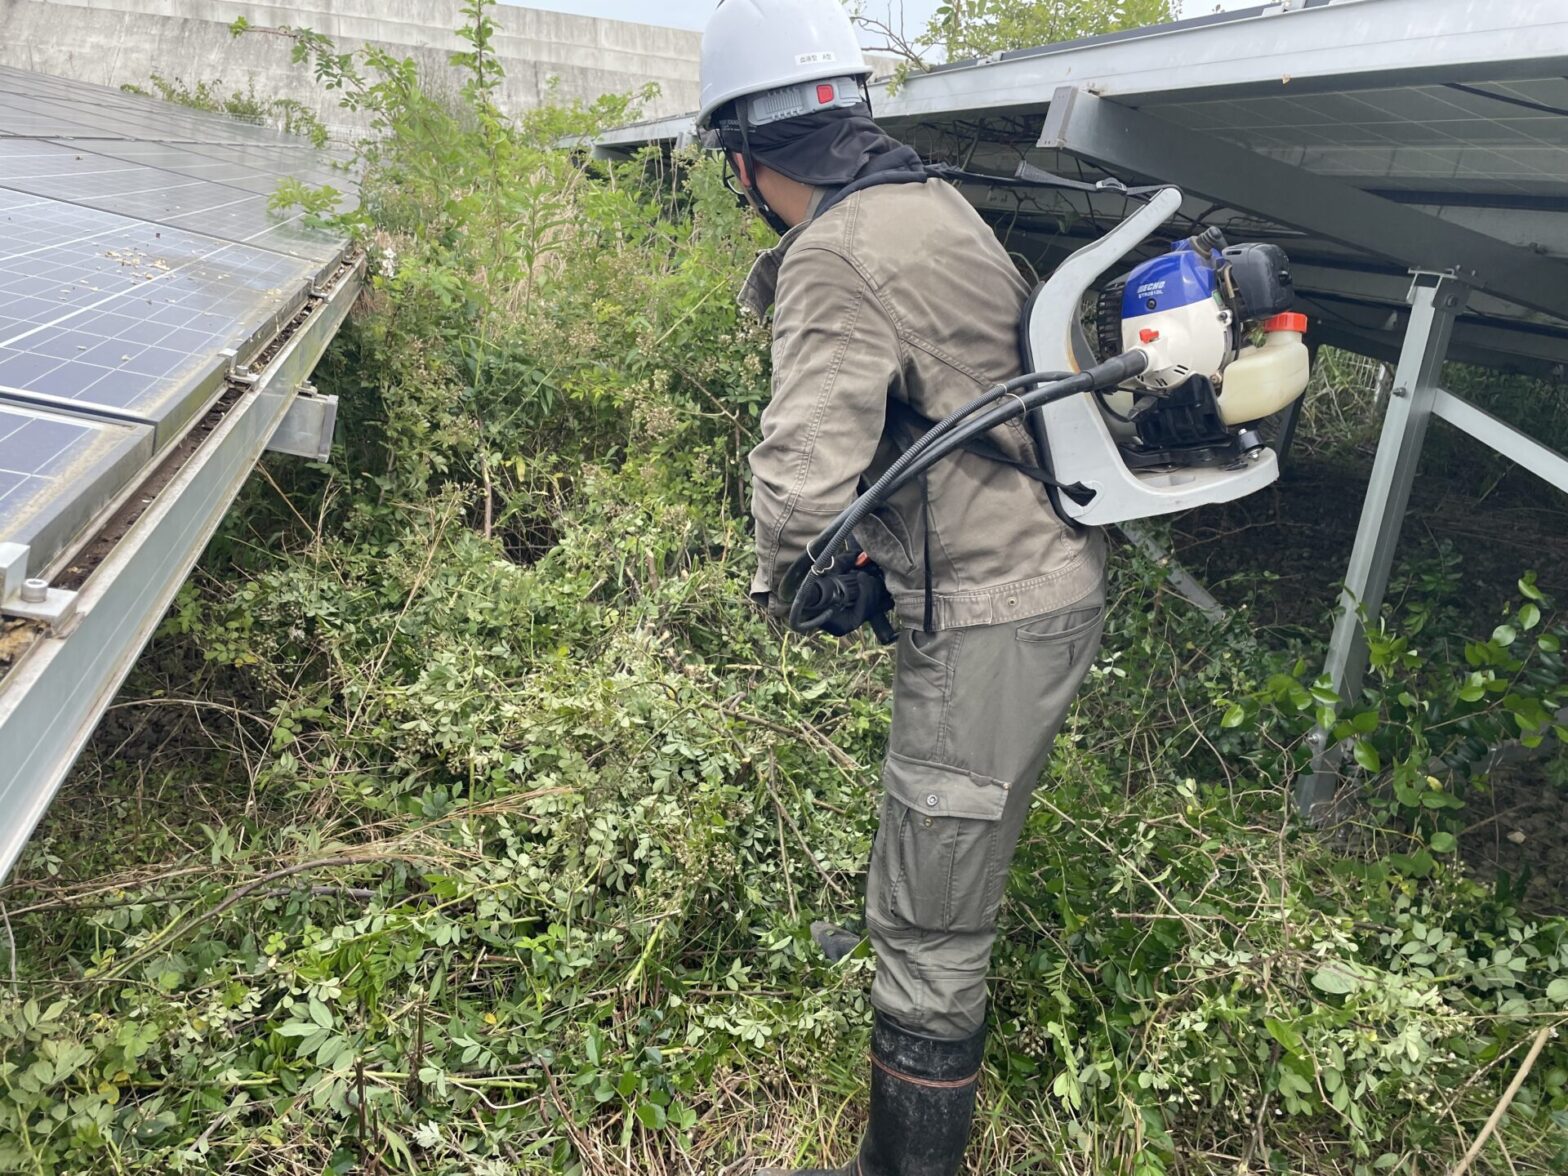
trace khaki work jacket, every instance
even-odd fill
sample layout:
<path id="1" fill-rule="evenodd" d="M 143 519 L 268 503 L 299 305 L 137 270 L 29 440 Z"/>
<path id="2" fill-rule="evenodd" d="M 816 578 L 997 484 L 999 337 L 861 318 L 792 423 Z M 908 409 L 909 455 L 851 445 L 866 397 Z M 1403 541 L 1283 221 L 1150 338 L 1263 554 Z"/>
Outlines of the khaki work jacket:
<path id="1" fill-rule="evenodd" d="M 740 295 L 742 304 L 761 316 L 773 305 L 773 392 L 762 418 L 762 440 L 750 454 L 758 560 L 753 595 L 776 594 L 786 570 L 824 526 L 919 435 L 920 428 L 889 408 L 890 399 L 903 402 L 927 419 L 938 420 L 996 383 L 1021 373 L 1019 325 L 1028 289 L 990 228 L 952 185 L 935 180 L 868 187 L 790 231 L 774 249 L 760 256 Z M 925 614 L 925 553 L 929 549 L 935 630 L 1008 622 L 1073 604 L 1097 588 L 1104 570 L 1104 543 L 1097 531 L 1072 532 L 1053 512 L 1044 486 L 1007 465 L 961 450 L 928 472 L 925 507 L 918 479 L 899 491 L 856 532 L 864 549 L 883 569 L 901 621 L 920 627 Z M 992 431 L 989 439 L 1014 458 L 1037 460 L 1025 424 L 1014 422 Z"/>

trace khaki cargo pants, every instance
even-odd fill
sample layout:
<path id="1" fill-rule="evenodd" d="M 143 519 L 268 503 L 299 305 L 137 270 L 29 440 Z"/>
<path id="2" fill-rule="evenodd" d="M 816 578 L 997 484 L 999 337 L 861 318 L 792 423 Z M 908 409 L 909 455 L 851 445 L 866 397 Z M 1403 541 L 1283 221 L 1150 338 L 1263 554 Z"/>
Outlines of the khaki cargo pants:
<path id="1" fill-rule="evenodd" d="M 1036 783 L 1073 699 L 1098 651 L 1103 624 L 1104 586 L 1074 605 L 1022 621 L 925 633 L 905 629 L 897 646 L 891 738 L 883 773 L 884 796 L 868 881 L 866 922 L 879 961 L 870 999 L 877 1008 L 911 1029 L 948 1039 L 969 1036 L 983 1024 L 986 1005 L 986 979 L 1000 901 Z"/>

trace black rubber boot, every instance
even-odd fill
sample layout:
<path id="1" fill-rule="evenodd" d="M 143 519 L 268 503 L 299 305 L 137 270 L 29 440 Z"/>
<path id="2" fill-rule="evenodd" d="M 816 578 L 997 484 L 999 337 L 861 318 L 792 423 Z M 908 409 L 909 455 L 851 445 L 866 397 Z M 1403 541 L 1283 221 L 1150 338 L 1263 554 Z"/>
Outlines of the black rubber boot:
<path id="1" fill-rule="evenodd" d="M 969 1038 L 954 1040 L 934 1038 L 907 1029 L 877 1012 L 872 1037 L 870 1114 L 867 1129 L 856 1160 L 846 1168 L 798 1170 L 791 1176 L 956 1176 L 960 1171 L 971 1128 L 985 1037 L 984 1028 Z M 770 1169 L 757 1176 L 788 1176 L 780 1169 Z"/>

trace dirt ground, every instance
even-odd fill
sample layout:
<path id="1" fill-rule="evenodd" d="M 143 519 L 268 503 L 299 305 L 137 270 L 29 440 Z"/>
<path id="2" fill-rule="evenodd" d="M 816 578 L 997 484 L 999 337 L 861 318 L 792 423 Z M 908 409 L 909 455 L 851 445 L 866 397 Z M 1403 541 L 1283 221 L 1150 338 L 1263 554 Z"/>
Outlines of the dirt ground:
<path id="1" fill-rule="evenodd" d="M 1552 764 L 1540 761 L 1501 767 L 1492 774 L 1489 793 L 1474 796 L 1465 815 L 1471 819 L 1461 840 L 1461 853 L 1478 876 L 1488 879 L 1506 874 L 1514 893 L 1522 893 L 1524 907 L 1542 914 L 1568 914 L 1568 787 L 1553 782 Z M 1555 777 L 1561 782 L 1565 775 L 1558 770 Z"/>
<path id="2" fill-rule="evenodd" d="M 1175 524 L 1177 554 L 1184 566 L 1225 600 L 1234 600 L 1246 586 L 1272 575 L 1273 587 L 1259 603 L 1258 624 L 1318 628 L 1331 615 L 1357 529 L 1371 462 L 1370 450 L 1364 460 L 1293 458 L 1274 487 L 1240 501 L 1184 514 Z M 1474 617 L 1479 632 L 1490 632 L 1500 609 L 1517 596 L 1516 581 L 1526 571 L 1535 570 L 1542 590 L 1568 604 L 1568 499 L 1526 473 L 1516 469 L 1479 496 L 1472 488 L 1488 479 L 1485 470 L 1466 470 L 1461 474 L 1432 469 L 1428 461 L 1417 479 L 1396 558 L 1395 578 L 1412 563 L 1433 563 L 1445 541 L 1456 555 L 1464 580 L 1464 610 Z"/>

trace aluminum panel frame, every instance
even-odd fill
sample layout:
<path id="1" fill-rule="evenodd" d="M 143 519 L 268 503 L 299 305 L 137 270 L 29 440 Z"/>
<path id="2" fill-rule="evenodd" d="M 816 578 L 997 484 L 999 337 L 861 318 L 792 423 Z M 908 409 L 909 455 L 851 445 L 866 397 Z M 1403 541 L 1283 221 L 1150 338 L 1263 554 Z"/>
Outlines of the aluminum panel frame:
<path id="1" fill-rule="evenodd" d="M 54 454 L 33 453 L 32 469 L 19 471 L 26 476 L 12 486 L 10 463 L 0 447 L 0 540 L 26 547 L 26 576 L 40 576 L 67 547 L 152 459 L 154 431 L 150 425 L 99 419 L 49 410 L 36 405 L 11 401 L 0 394 L 0 444 L 9 436 L 33 446 L 39 442 L 23 435 L 30 429 L 53 429 L 62 447 Z M 0 589 L 0 610 L 4 610 L 8 593 Z"/>

